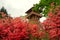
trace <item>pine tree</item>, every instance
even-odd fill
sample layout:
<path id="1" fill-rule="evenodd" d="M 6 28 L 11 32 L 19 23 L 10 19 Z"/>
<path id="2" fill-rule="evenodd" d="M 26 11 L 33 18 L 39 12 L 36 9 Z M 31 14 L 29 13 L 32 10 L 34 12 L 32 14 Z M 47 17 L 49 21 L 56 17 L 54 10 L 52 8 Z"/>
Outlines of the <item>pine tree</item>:
<path id="1" fill-rule="evenodd" d="M 0 18 L 2 18 L 2 16 L 1 12 L 4 12 L 4 14 L 8 15 L 7 11 L 3 6 L 0 10 Z"/>
<path id="2" fill-rule="evenodd" d="M 0 12 L 4 12 L 7 16 L 8 15 L 7 11 L 3 6 L 0 11 Z"/>

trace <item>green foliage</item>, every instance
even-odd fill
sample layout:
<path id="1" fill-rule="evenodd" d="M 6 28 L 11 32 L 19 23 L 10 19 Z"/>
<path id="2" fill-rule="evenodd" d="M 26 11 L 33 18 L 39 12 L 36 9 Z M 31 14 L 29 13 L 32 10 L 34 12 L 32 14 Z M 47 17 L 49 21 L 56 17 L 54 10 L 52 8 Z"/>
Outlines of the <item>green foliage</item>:
<path id="1" fill-rule="evenodd" d="M 0 18 L 2 18 L 2 15 L 0 13 Z"/>
<path id="2" fill-rule="evenodd" d="M 49 0 L 41 0 L 39 3 L 40 6 L 48 6 L 49 5 L 51 1 Z"/>
<path id="3" fill-rule="evenodd" d="M 5 8 L 3 6 L 0 11 L 1 12 L 3 12 L 8 15 L 8 14 Z"/>
<path id="4" fill-rule="evenodd" d="M 0 12 L 3 12 L 7 15 L 8 15 L 8 14 L 5 8 L 3 6 L 0 10 Z M 0 13 L 0 18 L 2 18 L 2 14 Z"/>
<path id="5" fill-rule="evenodd" d="M 33 11 L 40 13 L 39 8 L 40 6 L 37 4 L 35 4 L 33 9 L 31 10 L 35 10 Z"/>
<path id="6" fill-rule="evenodd" d="M 48 34 L 49 35 L 47 31 L 46 33 L 46 37 L 41 39 L 44 40 L 49 40 Z"/>
<path id="7" fill-rule="evenodd" d="M 33 11 L 40 13 L 42 12 L 42 14 L 44 14 L 44 16 L 47 16 L 48 12 L 49 12 L 50 6 L 51 3 L 54 2 L 54 6 L 60 5 L 60 0 L 40 0 L 39 3 L 34 5 Z M 44 8 L 46 9 L 43 11 Z M 39 9 L 39 8 L 41 8 Z M 45 7 L 46 7 L 46 8 Z"/>
<path id="8" fill-rule="evenodd" d="M 45 15 L 43 16 L 47 16 L 48 12 L 49 12 L 50 6 L 47 6 L 43 12 L 41 12 Z"/>

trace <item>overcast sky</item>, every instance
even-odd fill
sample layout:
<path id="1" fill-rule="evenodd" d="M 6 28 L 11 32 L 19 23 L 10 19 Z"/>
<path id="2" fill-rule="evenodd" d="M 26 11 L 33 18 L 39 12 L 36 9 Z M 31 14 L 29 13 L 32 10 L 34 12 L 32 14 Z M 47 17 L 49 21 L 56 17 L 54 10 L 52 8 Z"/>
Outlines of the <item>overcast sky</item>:
<path id="1" fill-rule="evenodd" d="M 25 12 L 33 6 L 33 4 L 39 3 L 40 0 L 0 0 L 0 8 L 3 6 L 7 9 L 8 13 L 9 14 L 13 17 L 17 17 L 26 15 Z M 45 19 L 43 18 L 42 18 L 43 20 Z"/>
<path id="2" fill-rule="evenodd" d="M 24 13 L 34 5 L 32 4 L 35 4 L 39 2 L 39 0 L 0 0 L 0 9 L 3 5 L 7 10 L 9 14 L 11 14 L 12 17 L 23 16 L 26 14 Z"/>

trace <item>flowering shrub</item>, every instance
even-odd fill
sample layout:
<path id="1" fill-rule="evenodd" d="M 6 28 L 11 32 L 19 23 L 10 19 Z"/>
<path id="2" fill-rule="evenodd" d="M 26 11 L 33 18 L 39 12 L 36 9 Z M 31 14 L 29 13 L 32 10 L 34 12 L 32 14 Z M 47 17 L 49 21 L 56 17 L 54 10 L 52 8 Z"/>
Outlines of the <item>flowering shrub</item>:
<path id="1" fill-rule="evenodd" d="M 60 27 L 60 6 L 56 6 L 56 8 L 55 8 L 53 13 L 51 10 L 48 14 L 48 17 L 43 23 L 44 26 L 46 31 L 48 32 L 49 36 L 49 38 L 53 40 L 53 39 L 56 40 L 56 39 L 60 40 L 59 37 L 60 39 L 60 29 L 59 31 Z"/>
<path id="2" fill-rule="evenodd" d="M 28 35 L 29 33 L 27 32 L 26 27 L 27 27 L 27 23 L 23 22 L 21 20 L 20 18 L 15 18 L 15 19 L 12 19 L 10 20 L 10 23 L 9 22 L 7 22 L 7 20 L 5 19 L 3 20 L 3 18 L 0 23 L 0 38 L 1 40 L 28 40 L 29 39 Z M 9 24 L 9 25 L 8 25 Z"/>
<path id="3" fill-rule="evenodd" d="M 31 24 L 24 20 L 23 20 L 19 17 L 13 19 L 8 17 L 3 17 L 5 18 L 1 18 L 0 23 L 0 40 L 33 40 L 37 39 L 40 40 L 43 36 L 44 38 L 45 33 L 41 31 L 39 30 L 41 29 L 39 29 L 37 24 Z"/>

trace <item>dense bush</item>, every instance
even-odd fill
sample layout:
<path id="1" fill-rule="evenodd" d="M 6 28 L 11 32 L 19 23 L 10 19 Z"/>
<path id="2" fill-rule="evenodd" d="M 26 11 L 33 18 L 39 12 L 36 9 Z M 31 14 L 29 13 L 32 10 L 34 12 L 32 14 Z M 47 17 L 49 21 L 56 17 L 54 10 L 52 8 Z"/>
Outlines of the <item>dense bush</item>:
<path id="1" fill-rule="evenodd" d="M 43 36 L 44 38 L 45 33 L 41 31 L 39 31 L 38 26 L 37 24 L 33 24 L 33 25 L 29 23 L 26 21 L 24 21 L 19 17 L 13 19 L 6 17 L 5 18 L 1 18 L 0 21 L 0 40 L 32 40 L 36 39 L 40 40 Z"/>
<path id="2" fill-rule="evenodd" d="M 51 8 L 49 13 L 48 14 L 48 18 L 43 22 L 45 29 L 48 33 L 49 38 L 53 40 L 53 39 L 56 40 L 60 40 L 59 37 L 60 39 L 60 6 L 55 6 L 57 7 L 53 10 L 55 11 L 51 11 L 54 9 Z"/>

